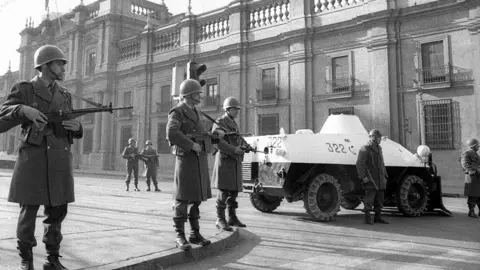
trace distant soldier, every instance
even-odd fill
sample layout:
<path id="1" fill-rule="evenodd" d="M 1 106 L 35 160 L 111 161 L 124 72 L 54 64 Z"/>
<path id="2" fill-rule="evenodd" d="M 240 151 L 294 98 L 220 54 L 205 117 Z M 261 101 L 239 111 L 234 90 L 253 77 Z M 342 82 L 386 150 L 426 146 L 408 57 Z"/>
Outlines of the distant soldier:
<path id="1" fill-rule="evenodd" d="M 219 151 L 215 154 L 215 162 L 212 177 L 212 187 L 218 189 L 216 204 L 217 215 L 216 228 L 228 231 L 234 230 L 230 226 L 246 227 L 246 225 L 240 222 L 236 214 L 236 208 L 238 208 L 237 195 L 243 190 L 242 171 L 242 163 L 244 152 L 240 147 L 242 142 L 238 135 L 239 129 L 235 119 L 241 109 L 239 101 L 233 97 L 229 97 L 224 100 L 223 107 L 225 114 L 216 120 L 220 125 L 214 124 L 212 130 L 222 129 L 225 133 L 238 133 L 232 136 L 228 135 L 224 136 L 216 146 Z M 228 207 L 229 214 L 228 223 L 225 218 L 225 210 Z"/>
<path id="2" fill-rule="evenodd" d="M 469 149 L 462 153 L 461 158 L 461 163 L 463 168 L 465 172 L 465 178 L 464 195 L 468 197 L 467 202 L 469 210 L 468 216 L 474 218 L 478 218 L 474 211 L 476 204 L 478 207 L 480 216 L 480 158 L 477 152 L 479 149 L 479 143 L 477 139 L 472 139 L 467 141 Z"/>
<path id="3" fill-rule="evenodd" d="M 150 179 L 151 179 L 155 188 L 155 191 L 162 191 L 158 188 L 157 175 L 157 168 L 159 167 L 159 163 L 157 151 L 152 147 L 152 143 L 149 139 L 148 141 L 147 139 L 145 147 L 140 154 L 143 158 L 144 161 L 147 168 L 146 176 L 147 190 L 147 191 L 151 191 L 150 186 Z"/>
<path id="4" fill-rule="evenodd" d="M 133 172 L 134 179 L 134 183 L 135 187 L 134 191 L 140 191 L 138 188 L 138 167 L 139 169 L 138 162 L 139 161 L 138 154 L 138 150 L 136 146 L 136 142 L 135 139 L 131 138 L 128 141 L 128 145 L 124 150 L 122 154 L 122 157 L 127 160 L 126 161 L 127 172 L 126 181 L 126 191 L 129 191 L 129 186 L 132 174 Z"/>
<path id="5" fill-rule="evenodd" d="M 384 197 L 388 175 L 386 169 L 380 144 L 382 137 L 380 131 L 376 129 L 372 129 L 369 133 L 370 141 L 359 150 L 356 166 L 358 175 L 358 176 L 363 182 L 363 187 L 365 191 L 364 203 L 365 221 L 366 224 L 380 223 L 384 224 L 388 224 L 390 223 L 382 219 L 381 215 L 381 211 L 383 207 Z M 374 220 L 372 222 L 370 214 L 372 207 L 373 206 L 375 214 Z"/>
<path id="6" fill-rule="evenodd" d="M 207 153 L 201 145 L 202 141 L 195 139 L 194 136 L 205 137 L 205 129 L 202 114 L 194 107 L 200 103 L 202 90 L 200 83 L 195 80 L 187 79 L 181 83 L 179 91 L 182 101 L 169 111 L 167 127 L 166 131 L 167 135 L 167 139 L 172 147 L 172 153 L 176 155 L 173 190 L 174 206 L 174 226 L 177 233 L 176 242 L 177 247 L 183 250 L 187 250 L 191 248 L 191 243 L 204 246 L 208 245 L 212 242 L 204 238 L 200 233 L 200 228 L 199 224 L 200 212 L 199 207 L 202 201 L 212 198 L 208 166 Z M 184 225 L 187 219 L 187 214 L 190 222 L 191 232 L 188 243 L 185 237 L 185 232 Z M 189 214 L 187 212 L 187 205 L 192 204 Z"/>

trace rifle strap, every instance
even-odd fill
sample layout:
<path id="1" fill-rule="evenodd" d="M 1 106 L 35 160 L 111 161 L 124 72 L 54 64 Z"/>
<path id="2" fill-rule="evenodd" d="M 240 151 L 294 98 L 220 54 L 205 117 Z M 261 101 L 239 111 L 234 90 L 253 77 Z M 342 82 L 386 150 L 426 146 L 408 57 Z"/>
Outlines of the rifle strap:
<path id="1" fill-rule="evenodd" d="M 229 130 L 220 124 L 215 120 L 211 117 L 202 111 L 199 112 L 205 117 L 212 122 L 216 124 L 220 127 L 224 129 L 225 129 L 225 131 Z"/>

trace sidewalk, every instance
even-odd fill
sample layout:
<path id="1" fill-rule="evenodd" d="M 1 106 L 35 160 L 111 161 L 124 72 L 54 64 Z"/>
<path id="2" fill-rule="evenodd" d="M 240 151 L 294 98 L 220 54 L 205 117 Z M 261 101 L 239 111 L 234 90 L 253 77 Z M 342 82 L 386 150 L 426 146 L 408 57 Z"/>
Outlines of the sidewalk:
<path id="1" fill-rule="evenodd" d="M 212 241 L 211 245 L 204 247 L 193 245 L 192 251 L 184 252 L 174 246 L 175 235 L 172 218 L 172 182 L 168 180 L 159 182 L 159 187 L 163 192 L 145 192 L 145 180 L 139 180 L 140 192 L 126 192 L 123 181 L 98 177 L 86 177 L 77 175 L 75 179 L 76 203 L 69 204 L 68 215 L 62 226 L 63 239 L 61 248 L 62 262 L 68 269 L 164 269 L 172 265 L 197 260 L 214 254 L 237 243 L 239 239 L 239 231 L 229 232 L 220 232 L 215 227 L 215 217 L 214 198 L 202 203 L 200 225 L 202 235 Z M 2 170 L 0 172 L 0 241 L 0 269 L 16 269 L 19 262 L 16 247 L 15 232 L 19 209 L 18 205 L 7 202 L 8 190 L 12 170 Z M 45 255 L 45 248 L 42 242 L 43 228 L 43 206 L 37 214 L 36 234 L 37 246 L 33 249 L 36 269 L 41 269 Z M 187 238 L 190 231 L 188 221 L 185 227 Z"/>

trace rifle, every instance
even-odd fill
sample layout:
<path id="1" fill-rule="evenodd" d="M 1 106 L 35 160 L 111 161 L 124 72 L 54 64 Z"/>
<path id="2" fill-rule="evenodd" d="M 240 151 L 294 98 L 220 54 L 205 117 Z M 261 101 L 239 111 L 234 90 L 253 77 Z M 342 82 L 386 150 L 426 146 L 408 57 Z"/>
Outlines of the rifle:
<path id="1" fill-rule="evenodd" d="M 211 153 L 214 151 L 213 144 L 217 144 L 220 140 L 219 136 L 215 133 L 209 132 L 204 132 L 202 133 L 198 133 L 186 134 L 187 137 L 196 143 L 198 143 L 206 153 Z"/>
<path id="2" fill-rule="evenodd" d="M 375 181 L 372 176 L 369 170 L 366 168 L 366 171 L 368 175 L 367 177 L 371 180 L 369 181 L 372 182 L 376 190 L 379 190 L 375 182 Z"/>
<path id="3" fill-rule="evenodd" d="M 124 110 L 133 109 L 133 106 L 113 108 L 111 103 L 107 106 L 98 106 L 97 108 L 93 108 L 77 109 L 63 111 L 63 110 L 48 112 L 43 114 L 48 117 L 47 123 L 52 129 L 56 136 L 64 136 L 68 137 L 68 133 L 66 129 L 62 126 L 62 121 L 74 119 L 81 116 L 91 113 L 104 112 L 108 112 L 112 113 L 118 110 Z M 43 142 L 44 132 L 43 127 L 40 129 L 33 125 L 30 125 L 27 131 L 25 141 L 31 144 L 39 145 Z"/>

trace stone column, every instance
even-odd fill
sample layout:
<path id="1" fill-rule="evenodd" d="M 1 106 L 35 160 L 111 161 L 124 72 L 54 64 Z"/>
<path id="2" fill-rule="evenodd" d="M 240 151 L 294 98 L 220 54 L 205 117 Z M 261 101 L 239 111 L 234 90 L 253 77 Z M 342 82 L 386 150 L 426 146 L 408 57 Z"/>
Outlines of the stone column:
<path id="1" fill-rule="evenodd" d="M 94 114 L 94 127 L 93 148 L 93 152 L 95 153 L 99 152 L 100 148 L 100 143 L 102 131 L 102 116 L 106 113 L 98 113 Z M 103 93 L 99 91 L 95 95 L 95 102 L 102 104 L 103 104 Z"/>
<path id="2" fill-rule="evenodd" d="M 307 75 L 305 51 L 305 45 L 303 41 L 295 41 L 290 46 L 290 53 L 289 58 L 290 72 L 289 76 L 290 86 L 290 100 L 291 104 L 290 117 L 290 123 L 289 132 L 292 133 L 299 129 L 303 129 L 307 127 L 307 122 L 312 116 L 311 106 L 305 106 L 306 101 L 306 93 L 312 91 L 306 91 L 306 75 Z M 310 103 L 312 97 L 310 95 Z"/>
<path id="3" fill-rule="evenodd" d="M 472 55 L 471 56 L 471 65 L 473 78 L 474 90 L 473 98 L 474 100 L 474 107 L 470 116 L 471 123 L 475 123 L 472 128 L 472 134 L 465 134 L 465 136 L 477 136 L 480 131 L 480 120 L 478 114 L 480 110 L 480 68 L 478 64 L 480 60 L 480 19 L 480 7 L 473 7 L 469 12 L 470 18 L 473 23 L 468 27 L 470 31 L 471 44 L 470 46 Z"/>
<path id="4" fill-rule="evenodd" d="M 101 134 L 104 136 L 101 136 L 100 153 L 107 153 L 109 149 L 109 144 L 110 140 L 112 140 L 111 136 L 113 135 L 111 132 L 112 117 L 110 113 L 104 113 L 103 117 L 101 119 Z M 107 104 L 112 101 L 111 100 L 111 92 L 103 92 L 103 104 Z"/>

